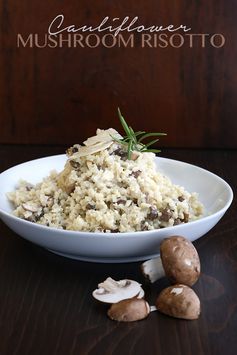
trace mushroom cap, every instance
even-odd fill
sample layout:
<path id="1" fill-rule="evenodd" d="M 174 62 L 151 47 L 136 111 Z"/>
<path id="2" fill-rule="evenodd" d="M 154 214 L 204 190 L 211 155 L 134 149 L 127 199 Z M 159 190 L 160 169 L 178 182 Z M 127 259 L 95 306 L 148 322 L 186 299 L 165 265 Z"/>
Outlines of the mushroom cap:
<path id="1" fill-rule="evenodd" d="M 200 301 L 198 297 L 194 291 L 189 287 L 185 285 L 181 284 L 178 284 L 168 287 L 161 291 L 156 301 L 156 307 L 160 312 L 173 317 L 191 320 L 198 318 L 200 313 Z"/>
<path id="2" fill-rule="evenodd" d="M 141 285 L 137 282 L 133 280 L 126 279 L 124 280 L 116 281 L 109 277 L 103 282 L 98 285 L 98 289 L 94 290 L 92 294 L 94 298 L 98 300 L 99 301 L 106 303 L 116 303 L 122 300 L 132 298 L 138 295 L 142 292 Z"/>
<path id="3" fill-rule="evenodd" d="M 140 320 L 146 318 L 150 312 L 150 308 L 148 303 L 143 299 L 140 299 L 134 298 L 132 299 L 126 299 L 114 304 L 112 304 L 107 313 L 110 319 L 118 321 L 128 322 Z"/>
<path id="4" fill-rule="evenodd" d="M 194 246 L 190 241 L 185 238 L 181 236 L 173 236 L 163 240 L 160 246 L 160 255 L 162 260 L 162 264 L 165 271 L 166 276 L 170 279 L 172 283 L 181 283 L 186 285 L 191 286 L 197 281 L 200 275 L 200 260 L 197 251 Z"/>

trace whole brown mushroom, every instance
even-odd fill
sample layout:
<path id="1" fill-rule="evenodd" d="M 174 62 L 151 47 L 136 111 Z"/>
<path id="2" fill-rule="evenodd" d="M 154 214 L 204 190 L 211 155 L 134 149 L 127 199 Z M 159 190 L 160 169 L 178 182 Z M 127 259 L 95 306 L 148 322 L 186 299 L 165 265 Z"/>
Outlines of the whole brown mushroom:
<path id="1" fill-rule="evenodd" d="M 126 322 L 130 322 L 140 320 L 146 318 L 150 312 L 150 307 L 148 303 L 143 299 L 132 298 L 134 299 L 129 299 L 121 300 L 120 302 L 112 304 L 107 313 L 110 319 L 118 321 Z"/>
<path id="2" fill-rule="evenodd" d="M 158 311 L 165 314 L 173 317 L 191 320 L 198 318 L 200 313 L 200 301 L 198 297 L 194 291 L 189 287 L 185 285 L 181 284 L 177 284 L 172 286 L 168 287 L 161 291 L 156 301 L 156 306 Z"/>
<path id="3" fill-rule="evenodd" d="M 173 236 L 163 240 L 160 246 L 160 257 L 149 260 L 143 263 L 141 267 L 142 271 L 145 276 L 150 282 L 154 282 L 165 275 L 169 278 L 172 283 L 181 283 L 186 285 L 191 286 L 197 281 L 200 275 L 200 262 L 199 257 L 197 251 L 192 243 L 187 239 L 181 236 Z"/>

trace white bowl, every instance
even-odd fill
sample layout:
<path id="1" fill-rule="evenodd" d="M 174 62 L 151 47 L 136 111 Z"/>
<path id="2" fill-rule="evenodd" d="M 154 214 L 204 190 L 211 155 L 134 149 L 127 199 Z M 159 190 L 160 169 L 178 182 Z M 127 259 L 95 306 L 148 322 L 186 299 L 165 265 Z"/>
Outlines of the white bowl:
<path id="1" fill-rule="evenodd" d="M 16 217 L 11 214 L 13 208 L 6 197 L 6 193 L 15 189 L 20 178 L 24 179 L 32 183 L 36 183 L 41 181 L 43 177 L 47 176 L 51 170 L 55 169 L 60 172 L 63 168 L 66 160 L 66 155 L 57 155 L 27 162 L 11 168 L 0 174 L 0 217 L 12 230 L 24 238 L 53 252 L 70 258 L 87 261 L 98 262 L 128 262 L 144 260 L 158 255 L 160 242 L 166 237 L 173 235 L 181 235 L 193 241 L 207 233 L 222 217 L 232 202 L 233 194 L 229 185 L 222 179 L 216 175 L 199 167 L 182 162 L 158 157 L 156 161 L 159 171 L 170 177 L 173 183 L 183 186 L 190 192 L 198 192 L 199 198 L 205 207 L 205 213 L 204 217 L 198 220 L 184 224 L 152 231 L 146 231 L 130 233 L 110 233 L 108 234 L 100 233 L 68 231 L 51 228 L 24 220 Z"/>

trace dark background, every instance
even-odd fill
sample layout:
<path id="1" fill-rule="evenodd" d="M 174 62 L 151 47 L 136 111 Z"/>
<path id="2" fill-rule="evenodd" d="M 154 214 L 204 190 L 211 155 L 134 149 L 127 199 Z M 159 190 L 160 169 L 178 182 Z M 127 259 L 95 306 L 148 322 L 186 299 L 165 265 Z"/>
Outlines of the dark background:
<path id="1" fill-rule="evenodd" d="M 237 110 L 237 79 L 236 60 L 237 56 L 236 35 L 237 4 L 235 0 L 210 0 L 206 1 L 182 0 L 156 0 L 144 1 L 138 0 L 122 1 L 100 0 L 60 1 L 0 0 L 1 17 L 0 82 L 0 126 L 0 143 L 47 144 L 67 144 L 80 143 L 88 136 L 93 135 L 97 127 L 104 128 L 112 127 L 119 128 L 116 109 L 119 105 L 125 117 L 136 130 L 164 131 L 169 134 L 161 140 L 161 146 L 172 147 L 203 147 L 236 148 Z M 47 32 L 49 24 L 55 16 L 64 13 L 66 25 L 75 24 L 79 26 L 85 24 L 98 25 L 105 16 L 115 17 L 138 16 L 142 24 L 177 25 L 184 24 L 192 28 L 192 33 L 222 33 L 226 39 L 225 47 L 217 49 L 207 44 L 206 48 L 201 48 L 200 44 L 190 48 L 186 46 L 179 48 L 115 48 L 108 49 L 101 46 L 97 48 L 17 48 L 16 38 L 19 32 L 24 36 L 31 33 L 42 35 Z"/>

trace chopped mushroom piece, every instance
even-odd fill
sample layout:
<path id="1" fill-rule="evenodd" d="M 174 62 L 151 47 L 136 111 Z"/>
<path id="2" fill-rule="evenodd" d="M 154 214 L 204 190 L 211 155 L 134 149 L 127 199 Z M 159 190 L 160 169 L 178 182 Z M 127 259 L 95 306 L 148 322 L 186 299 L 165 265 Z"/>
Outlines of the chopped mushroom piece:
<path id="1" fill-rule="evenodd" d="M 114 150 L 113 154 L 118 156 L 123 160 L 127 160 L 127 152 L 120 147 L 119 147 L 115 150 Z"/>
<path id="2" fill-rule="evenodd" d="M 150 205 L 150 210 L 148 214 L 147 213 L 147 217 L 149 220 L 153 220 L 157 218 L 158 216 L 158 211 L 156 207 L 152 205 L 151 207 Z"/>
<path id="3" fill-rule="evenodd" d="M 35 213 L 39 210 L 39 207 L 36 206 L 28 203 L 23 203 L 22 206 L 26 211 L 29 211 Z"/>
<path id="4" fill-rule="evenodd" d="M 27 191 L 31 191 L 33 189 L 33 185 L 29 183 L 28 182 L 25 186 L 25 188 Z"/>
<path id="5" fill-rule="evenodd" d="M 70 156 L 76 153 L 80 147 L 80 145 L 78 144 L 76 144 L 66 150 L 66 154 L 69 156 Z"/>
<path id="6" fill-rule="evenodd" d="M 178 284 L 168 287 L 161 291 L 156 301 L 156 307 L 160 312 L 173 317 L 191 320 L 199 318 L 200 312 L 200 301 L 198 297 L 194 291 L 189 287 L 185 285 L 181 284 Z"/>
<path id="7" fill-rule="evenodd" d="M 131 154 L 131 160 L 136 161 L 134 160 L 138 160 L 137 159 L 139 155 L 140 154 L 136 154 L 138 153 L 133 151 Z"/>
<path id="8" fill-rule="evenodd" d="M 98 289 L 94 290 L 92 294 L 94 298 L 102 302 L 107 303 L 116 303 L 122 300 L 131 298 L 135 297 L 139 295 L 142 289 L 140 284 L 133 280 L 124 279 L 126 280 L 115 281 L 110 277 L 103 282 L 99 284 L 98 285 Z"/>
<path id="9" fill-rule="evenodd" d="M 172 216 L 172 215 L 171 211 L 167 208 L 165 208 L 162 212 L 160 219 L 161 221 L 168 222 Z"/>
<path id="10" fill-rule="evenodd" d="M 95 210 L 96 208 L 96 206 L 90 203 L 89 202 L 86 206 L 86 209 L 89 210 Z"/>
<path id="11" fill-rule="evenodd" d="M 126 200 L 122 199 L 119 199 L 115 202 L 118 204 L 126 205 L 124 204 L 126 204 Z"/>
<path id="12" fill-rule="evenodd" d="M 69 160 L 70 164 L 72 167 L 73 168 L 77 170 L 80 166 L 79 162 L 73 161 L 75 160 L 70 160 L 70 162 Z"/>
<path id="13" fill-rule="evenodd" d="M 134 176 L 132 177 L 138 178 L 138 176 L 143 172 L 140 170 L 135 170 L 137 171 L 133 171 L 130 175 L 129 173 L 129 176 Z"/>
<path id="14" fill-rule="evenodd" d="M 190 241 L 183 237 L 179 236 L 173 236 L 163 240 L 160 246 L 160 257 L 149 260 L 143 263 L 141 267 L 142 271 L 146 278 L 148 278 L 150 282 L 154 282 L 160 278 L 166 276 L 170 279 L 172 283 L 181 283 L 186 285 L 191 286 L 197 281 L 200 275 L 200 262 L 199 257 L 197 251 L 194 246 Z"/>
<path id="15" fill-rule="evenodd" d="M 150 307 L 148 303 L 143 299 L 140 299 L 135 298 L 131 299 L 126 299 L 114 304 L 113 303 L 107 313 L 110 319 L 118 321 L 126 322 L 137 321 L 146 318 L 150 312 Z"/>

